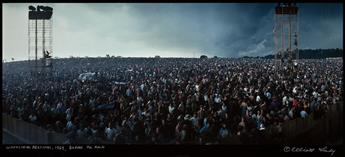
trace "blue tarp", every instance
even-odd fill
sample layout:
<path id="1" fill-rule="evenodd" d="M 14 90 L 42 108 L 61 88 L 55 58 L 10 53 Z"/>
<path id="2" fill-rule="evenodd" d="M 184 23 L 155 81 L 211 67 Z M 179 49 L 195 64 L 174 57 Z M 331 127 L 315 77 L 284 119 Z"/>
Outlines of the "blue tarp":
<path id="1" fill-rule="evenodd" d="M 114 107 L 114 105 L 112 104 L 101 104 L 103 105 L 99 105 L 95 108 L 98 110 L 107 110 L 115 108 Z"/>
<path id="2" fill-rule="evenodd" d="M 119 82 L 115 81 L 114 84 L 119 85 L 126 85 L 128 83 L 124 82 Z"/>

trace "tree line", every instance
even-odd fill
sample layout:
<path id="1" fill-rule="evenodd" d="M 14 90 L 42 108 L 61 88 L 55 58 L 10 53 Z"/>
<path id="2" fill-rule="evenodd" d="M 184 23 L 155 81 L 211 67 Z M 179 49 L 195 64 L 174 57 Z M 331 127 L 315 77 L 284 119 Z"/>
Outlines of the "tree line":
<path id="1" fill-rule="evenodd" d="M 330 58 L 343 57 L 343 49 L 335 48 L 333 49 L 303 49 L 299 50 L 299 59 L 323 59 Z M 272 59 L 274 58 L 274 54 L 270 54 L 272 55 L 267 55 L 262 57 L 258 56 L 257 57 L 253 57 L 245 56 L 241 58 L 257 58 Z"/>

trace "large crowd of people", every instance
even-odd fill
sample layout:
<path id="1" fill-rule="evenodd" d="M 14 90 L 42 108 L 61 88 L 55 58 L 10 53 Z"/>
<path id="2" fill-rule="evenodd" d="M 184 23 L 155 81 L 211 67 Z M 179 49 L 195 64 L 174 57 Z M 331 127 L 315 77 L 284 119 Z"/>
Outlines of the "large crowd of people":
<path id="1" fill-rule="evenodd" d="M 38 125 L 52 131 L 68 134 L 71 138 L 70 143 L 77 142 L 72 139 L 87 139 L 89 143 L 98 143 L 102 141 L 117 144 L 207 144 L 224 143 L 233 136 L 254 137 L 249 139 L 253 139 L 270 128 L 276 128 L 269 135 L 278 137 L 282 130 L 282 123 L 297 118 L 305 118 L 312 115 L 316 118 L 321 117 L 326 112 L 328 107 L 339 102 L 342 96 L 343 60 L 299 60 L 293 75 L 287 72 L 286 67 L 278 66 L 273 60 L 265 59 L 236 59 L 214 58 L 207 59 L 187 58 L 74 58 L 72 59 L 56 59 L 53 63 L 53 71 L 49 78 L 39 78 L 32 74 L 31 66 L 26 62 L 19 62 L 3 63 L 3 97 L 2 102 L 3 112 L 12 116 Z M 92 73 L 92 79 L 80 79 L 79 74 Z"/>

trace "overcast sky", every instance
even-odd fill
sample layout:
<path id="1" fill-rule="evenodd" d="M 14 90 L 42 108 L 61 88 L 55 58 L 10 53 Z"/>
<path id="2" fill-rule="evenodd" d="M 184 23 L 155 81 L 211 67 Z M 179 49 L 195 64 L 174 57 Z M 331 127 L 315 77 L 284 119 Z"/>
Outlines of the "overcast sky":
<path id="1" fill-rule="evenodd" d="M 222 57 L 261 56 L 273 53 L 274 45 L 273 40 L 274 10 L 275 4 L 252 4 L 248 3 L 238 4 L 234 3 L 224 4 L 180 4 L 176 3 L 154 4 L 139 4 L 113 3 L 109 4 L 103 3 L 97 4 L 67 3 L 58 3 L 54 4 L 39 4 L 53 7 L 53 57 L 86 56 L 98 57 L 107 55 L 135 57 L 141 56 L 148 57 L 158 55 L 165 57 L 199 57 L 202 53 L 211 56 L 216 55 Z M 305 4 L 297 4 L 300 9 L 299 15 L 300 43 L 300 48 L 343 48 L 343 9 L 342 4 Z M 3 58 L 9 61 L 12 57 L 16 60 L 26 60 L 28 56 L 28 5 L 37 5 L 25 3 L 21 4 L 3 4 L 2 24 Z"/>

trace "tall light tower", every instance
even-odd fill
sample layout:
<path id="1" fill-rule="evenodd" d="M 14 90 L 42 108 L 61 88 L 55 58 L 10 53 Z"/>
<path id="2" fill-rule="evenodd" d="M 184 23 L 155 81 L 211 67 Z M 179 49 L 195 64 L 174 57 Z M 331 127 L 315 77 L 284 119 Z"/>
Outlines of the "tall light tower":
<path id="1" fill-rule="evenodd" d="M 52 46 L 52 18 L 53 8 L 46 6 L 42 6 L 38 5 L 36 8 L 33 6 L 29 6 L 28 23 L 28 50 L 29 60 L 34 57 L 34 74 L 41 74 L 46 76 L 52 72 L 52 51 L 53 53 Z M 32 52 L 35 52 L 33 57 L 31 55 Z M 38 51 L 42 51 L 39 55 Z"/>
<path id="2" fill-rule="evenodd" d="M 297 63 L 299 57 L 298 48 L 298 40 L 299 36 L 298 29 L 298 8 L 295 3 L 279 3 L 275 8 L 275 23 L 273 32 L 274 32 L 275 51 L 275 55 L 276 65 L 278 68 L 285 67 L 292 71 Z"/>

